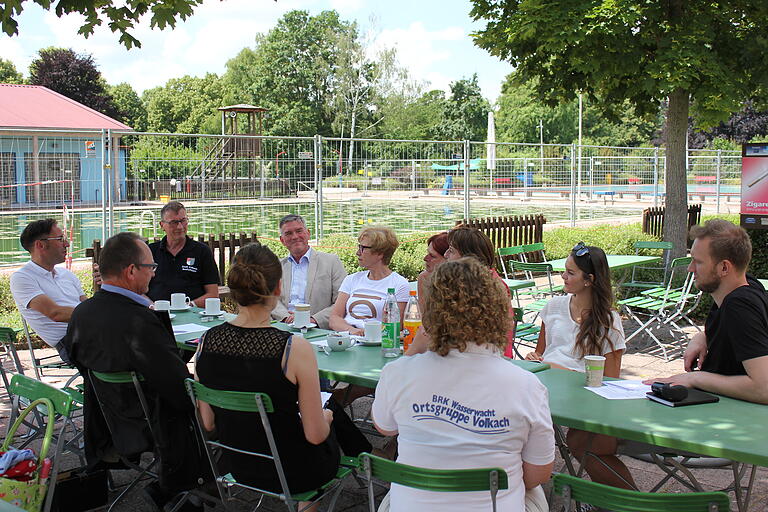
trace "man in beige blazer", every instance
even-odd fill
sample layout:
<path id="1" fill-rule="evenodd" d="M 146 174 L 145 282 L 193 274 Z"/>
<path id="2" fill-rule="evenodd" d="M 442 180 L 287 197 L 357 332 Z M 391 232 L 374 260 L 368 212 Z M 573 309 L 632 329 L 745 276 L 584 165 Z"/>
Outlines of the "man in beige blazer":
<path id="1" fill-rule="evenodd" d="M 282 218 L 279 225 L 281 242 L 289 251 L 289 255 L 281 260 L 283 273 L 281 298 L 271 313 L 273 319 L 289 323 L 293 322 L 295 304 L 306 303 L 310 304 L 311 321 L 323 329 L 327 329 L 331 309 L 338 295 L 339 288 L 347 273 L 343 265 L 337 255 L 320 252 L 309 247 L 310 233 L 302 216 L 290 214 Z"/>

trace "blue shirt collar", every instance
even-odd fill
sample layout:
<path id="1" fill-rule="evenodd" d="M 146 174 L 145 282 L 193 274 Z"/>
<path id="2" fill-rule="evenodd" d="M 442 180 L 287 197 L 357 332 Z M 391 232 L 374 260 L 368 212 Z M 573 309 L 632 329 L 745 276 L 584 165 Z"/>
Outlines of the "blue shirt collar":
<path id="1" fill-rule="evenodd" d="M 139 303 L 148 307 L 152 304 L 151 300 L 130 290 L 120 287 L 112 285 L 106 284 L 102 284 L 101 289 L 109 292 L 116 293 L 122 295 Z"/>
<path id="2" fill-rule="evenodd" d="M 298 263 L 294 260 L 293 256 L 289 254 L 289 260 L 295 265 L 300 264 L 306 260 L 308 263 L 311 256 L 312 250 L 310 246 L 307 251 L 300 259 Z"/>

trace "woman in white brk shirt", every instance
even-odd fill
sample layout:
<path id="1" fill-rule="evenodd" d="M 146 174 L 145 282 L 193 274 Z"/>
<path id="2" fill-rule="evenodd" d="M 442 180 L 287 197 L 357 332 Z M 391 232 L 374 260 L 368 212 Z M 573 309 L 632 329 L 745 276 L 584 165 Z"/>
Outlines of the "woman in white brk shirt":
<path id="1" fill-rule="evenodd" d="M 503 467 L 508 474 L 509 488 L 498 493 L 497 510 L 520 512 L 525 511 L 526 490 L 536 488 L 549 479 L 554 459 L 554 438 L 546 389 L 533 374 L 514 365 L 501 356 L 507 342 L 509 297 L 504 287 L 475 257 L 443 262 L 432 274 L 423 321 L 431 336 L 427 352 L 396 360 L 383 368 L 375 396 L 372 412 L 376 428 L 384 435 L 399 435 L 398 462 L 421 467 L 441 469 L 461 469 L 491 467 Z M 490 503 L 489 492 L 442 493 L 419 490 L 392 484 L 390 495 L 390 511 L 437 510 L 445 512 L 488 511 Z"/>

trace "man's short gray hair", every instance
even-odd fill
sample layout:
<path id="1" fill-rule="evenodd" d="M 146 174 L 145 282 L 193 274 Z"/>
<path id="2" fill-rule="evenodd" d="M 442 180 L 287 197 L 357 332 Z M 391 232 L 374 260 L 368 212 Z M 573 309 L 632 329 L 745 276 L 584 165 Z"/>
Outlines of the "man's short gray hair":
<path id="1" fill-rule="evenodd" d="M 164 220 L 164 217 L 167 212 L 170 211 L 177 214 L 180 210 L 185 209 L 184 205 L 181 202 L 173 200 L 175 201 L 170 201 L 163 206 L 160 212 L 161 220 Z"/>
<path id="2" fill-rule="evenodd" d="M 305 219 L 301 216 L 296 214 L 288 214 L 281 218 L 279 222 L 279 228 L 281 232 L 283 225 L 289 222 L 293 222 L 295 221 L 300 222 L 306 229 L 306 223 Z"/>

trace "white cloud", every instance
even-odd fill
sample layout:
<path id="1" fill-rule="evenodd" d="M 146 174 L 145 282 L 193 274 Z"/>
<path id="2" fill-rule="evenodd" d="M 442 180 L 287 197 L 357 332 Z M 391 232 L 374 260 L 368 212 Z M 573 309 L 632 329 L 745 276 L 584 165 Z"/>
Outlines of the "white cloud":
<path id="1" fill-rule="evenodd" d="M 453 57 L 451 50 L 444 44 L 460 41 L 466 37 L 465 31 L 459 27 L 448 27 L 434 31 L 427 30 L 422 22 L 413 22 L 407 28 L 399 29 L 385 29 L 379 35 L 376 42 L 377 46 L 396 49 L 400 63 L 409 70 L 413 79 L 430 81 L 430 87 L 448 90 L 448 85 L 451 80 L 446 74 L 435 70 L 441 67 L 450 68 L 450 62 Z"/>

